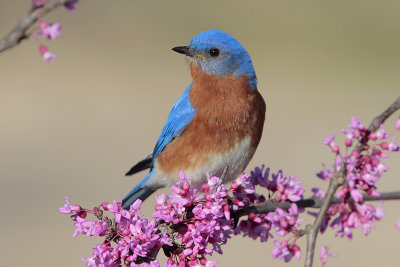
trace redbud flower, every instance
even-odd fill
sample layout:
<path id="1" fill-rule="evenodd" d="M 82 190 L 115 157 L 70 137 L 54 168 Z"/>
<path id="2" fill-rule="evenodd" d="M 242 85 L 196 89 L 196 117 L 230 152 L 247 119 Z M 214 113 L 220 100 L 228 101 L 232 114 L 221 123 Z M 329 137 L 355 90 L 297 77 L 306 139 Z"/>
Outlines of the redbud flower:
<path id="1" fill-rule="evenodd" d="M 349 124 L 349 128 L 351 129 L 358 130 L 356 129 L 361 130 L 365 128 L 362 122 L 362 121 L 355 117 L 352 117 L 351 119 L 351 123 Z"/>
<path id="2" fill-rule="evenodd" d="M 336 258 L 337 256 L 338 255 L 328 252 L 328 248 L 324 245 L 321 246 L 320 254 L 321 252 L 320 256 L 320 260 L 324 266 L 327 263 L 328 259 L 328 257 L 331 257 Z"/>
<path id="3" fill-rule="evenodd" d="M 36 32 L 35 35 L 38 36 L 43 36 L 49 39 L 50 40 L 52 40 L 60 36 L 61 34 L 61 26 L 59 22 L 49 24 L 49 23 L 42 21 L 39 23 L 39 27 L 41 30 L 40 32 Z"/>
<path id="4" fill-rule="evenodd" d="M 395 128 L 398 130 L 400 130 L 400 114 L 396 122 Z"/>
<path id="5" fill-rule="evenodd" d="M 300 258 L 301 254 L 298 246 L 296 245 L 292 245 L 290 244 L 286 241 L 279 242 L 278 240 L 274 240 L 274 243 L 275 247 L 272 251 L 272 256 L 275 258 L 283 259 L 285 262 L 289 262 L 292 258 L 294 255 L 298 259 Z"/>
<path id="6" fill-rule="evenodd" d="M 284 236 L 293 230 L 301 224 L 299 223 L 305 220 L 298 218 L 299 212 L 296 204 L 292 203 L 290 208 L 286 211 L 279 208 L 276 209 L 275 212 L 271 212 L 266 215 L 266 219 L 267 219 L 272 223 L 272 227 L 275 229 L 276 233 L 280 236 Z"/>
<path id="7" fill-rule="evenodd" d="M 342 200 L 342 203 L 330 206 L 322 224 L 320 231 L 323 233 L 329 226 L 337 229 L 336 236 L 352 238 L 352 230 L 361 226 L 365 236 L 374 228 L 373 223 L 383 217 L 384 213 L 380 204 L 376 207 L 364 204 L 364 200 L 363 193 L 373 196 L 379 196 L 376 187 L 376 183 L 387 169 L 385 165 L 381 160 L 388 156 L 381 150 L 385 150 L 393 152 L 400 150 L 395 138 L 389 143 L 383 140 L 388 139 L 389 135 L 384 129 L 382 124 L 376 132 L 371 133 L 366 129 L 361 121 L 353 116 L 347 130 L 341 130 L 346 136 L 345 146 L 348 148 L 352 146 L 354 139 L 363 145 L 363 150 L 352 152 L 349 156 L 346 148 L 346 154 L 336 155 L 336 160 L 335 165 L 328 169 L 323 165 L 324 170 L 317 174 L 318 177 L 325 180 L 330 180 L 334 172 L 344 173 L 347 181 L 346 185 L 339 188 L 336 197 Z M 325 144 L 333 147 L 334 135 L 326 137 Z M 314 197 L 324 197 L 324 193 L 318 189 L 313 189 Z M 380 140 L 380 143 L 371 144 L 372 141 L 377 141 Z M 346 203 L 346 201 L 351 198 L 354 202 Z M 316 216 L 314 212 L 307 212 L 311 215 Z M 332 149 L 335 154 L 336 150 Z"/>
<path id="8" fill-rule="evenodd" d="M 312 188 L 311 190 L 313 193 L 312 197 L 317 197 L 322 198 L 326 196 L 326 193 L 322 190 L 318 188 Z"/>
<path id="9" fill-rule="evenodd" d="M 393 137 L 392 140 L 391 144 L 390 142 L 388 146 L 388 150 L 392 152 L 397 151 L 399 151 L 399 146 L 396 142 L 396 137 Z"/>
<path id="10" fill-rule="evenodd" d="M 399 231 L 400 229 L 400 219 L 398 219 L 396 223 L 396 227 Z"/>
<path id="11" fill-rule="evenodd" d="M 47 47 L 43 45 L 42 44 L 39 48 L 39 51 L 42 56 L 43 60 L 47 62 L 50 62 L 54 60 L 57 56 L 56 54 L 49 52 Z"/>
<path id="12" fill-rule="evenodd" d="M 333 174 L 333 170 L 329 168 L 324 164 L 322 164 L 323 170 L 316 174 L 317 177 L 323 180 L 327 180 L 326 181 L 330 180 Z"/>
<path id="13" fill-rule="evenodd" d="M 64 4 L 65 8 L 66 8 L 71 11 L 74 12 L 76 12 L 76 10 L 75 6 L 78 2 L 78 0 L 71 0 L 69 1 Z"/>
<path id="14" fill-rule="evenodd" d="M 82 210 L 81 206 L 77 205 L 75 205 L 71 206 L 69 202 L 69 198 L 67 197 L 65 197 L 66 204 L 64 204 L 64 207 L 60 208 L 59 209 L 60 212 L 66 214 L 71 214 L 76 213 Z"/>
<path id="15" fill-rule="evenodd" d="M 37 6 L 35 7 L 40 7 L 49 2 L 49 0 L 32 0 L 33 5 Z"/>
<path id="16" fill-rule="evenodd" d="M 331 147 L 332 152 L 334 153 L 338 153 L 339 151 L 339 146 L 335 144 L 334 140 L 335 138 L 335 134 L 332 134 L 331 138 L 330 136 L 326 136 L 325 139 L 324 144 L 330 147 Z"/>

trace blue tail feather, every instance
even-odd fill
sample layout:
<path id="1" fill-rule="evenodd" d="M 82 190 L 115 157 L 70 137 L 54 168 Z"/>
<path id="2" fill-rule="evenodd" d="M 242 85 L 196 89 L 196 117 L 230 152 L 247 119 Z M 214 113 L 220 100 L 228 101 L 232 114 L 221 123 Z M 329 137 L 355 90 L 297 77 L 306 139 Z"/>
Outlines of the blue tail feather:
<path id="1" fill-rule="evenodd" d="M 122 201 L 122 208 L 128 210 L 129 210 L 130 206 L 131 205 L 138 199 L 144 200 L 154 192 L 158 189 L 155 187 L 149 187 L 145 186 L 145 184 L 148 180 L 152 174 L 152 172 L 150 172 L 143 180 L 128 193 Z"/>

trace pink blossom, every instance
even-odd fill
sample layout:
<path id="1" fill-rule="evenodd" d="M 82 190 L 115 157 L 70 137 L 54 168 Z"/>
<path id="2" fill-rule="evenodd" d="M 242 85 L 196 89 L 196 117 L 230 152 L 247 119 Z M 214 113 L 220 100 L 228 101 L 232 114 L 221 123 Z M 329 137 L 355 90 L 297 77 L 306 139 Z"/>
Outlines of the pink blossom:
<path id="1" fill-rule="evenodd" d="M 311 190 L 313 193 L 312 197 L 315 197 L 322 198 L 326 196 L 326 193 L 322 190 L 318 188 L 312 188 Z"/>
<path id="2" fill-rule="evenodd" d="M 277 234 L 280 236 L 284 236 L 292 231 L 298 227 L 303 220 L 298 218 L 299 212 L 296 204 L 292 203 L 288 211 L 283 210 L 279 208 L 276 209 L 275 212 L 271 212 L 266 215 L 266 219 L 270 221 Z"/>
<path id="3" fill-rule="evenodd" d="M 75 6 L 78 2 L 78 0 L 69 0 L 71 1 L 67 1 L 64 5 L 64 7 L 70 11 L 75 12 L 76 12 L 76 10 Z"/>
<path id="4" fill-rule="evenodd" d="M 272 234 L 270 233 L 271 227 L 271 223 L 270 221 L 266 219 L 266 215 L 262 214 L 250 214 L 248 220 L 241 220 L 238 226 L 234 231 L 235 235 L 241 234 L 244 236 L 248 236 L 253 239 L 255 240 L 259 238 L 261 242 L 265 242 L 269 240 L 268 239 L 272 237 Z"/>
<path id="5" fill-rule="evenodd" d="M 242 174 L 242 175 L 238 177 L 235 181 L 235 184 L 240 185 L 242 185 L 244 192 L 248 194 L 253 194 L 255 191 L 254 185 L 252 184 L 250 180 L 250 176 L 247 174 Z"/>
<path id="6" fill-rule="evenodd" d="M 329 252 L 327 247 L 324 245 L 321 246 L 320 254 L 321 252 L 320 256 L 320 260 L 324 266 L 327 263 L 328 259 L 328 257 L 331 257 L 336 258 L 337 256 L 338 255 Z"/>
<path id="7" fill-rule="evenodd" d="M 361 192 L 355 188 L 352 188 L 350 191 L 351 196 L 355 202 L 360 203 L 364 202 L 363 201 L 363 196 Z"/>
<path id="8" fill-rule="evenodd" d="M 366 129 L 361 121 L 353 117 L 347 130 L 341 130 L 346 136 L 345 146 L 349 148 L 355 140 L 366 148 L 364 150 L 352 152 L 349 156 L 347 148 L 344 154 L 338 154 L 333 151 L 336 155 L 336 160 L 335 165 L 329 168 L 324 166 L 324 170 L 317 174 L 318 177 L 329 181 L 335 172 L 341 173 L 344 167 L 345 177 L 347 181 L 346 185 L 339 188 L 336 197 L 342 200 L 342 203 L 330 206 L 322 224 L 320 231 L 323 233 L 329 226 L 337 230 L 336 235 L 341 237 L 345 236 L 352 239 L 354 229 L 361 227 L 365 236 L 374 228 L 375 221 L 380 220 L 384 214 L 380 204 L 376 207 L 364 204 L 364 199 L 363 194 L 374 196 L 380 196 L 377 190 L 376 183 L 387 170 L 387 168 L 381 160 L 389 156 L 381 151 L 386 150 L 395 153 L 399 148 L 394 137 L 390 144 L 385 140 L 390 136 L 384 129 L 382 124 L 376 132 L 371 133 Z M 334 135 L 325 139 L 325 144 L 332 145 L 334 139 Z M 323 196 L 323 192 L 321 192 L 317 189 L 313 189 L 314 196 L 319 197 Z M 355 201 L 348 203 L 346 201 L 351 198 Z M 381 142 L 373 145 L 372 141 L 379 141 Z M 316 216 L 314 212 L 307 212 L 311 215 Z"/>
<path id="9" fill-rule="evenodd" d="M 292 258 L 294 255 L 298 259 L 300 259 L 301 255 L 301 253 L 300 248 L 296 245 L 290 244 L 286 241 L 279 242 L 278 240 L 274 240 L 274 243 L 275 247 L 272 251 L 272 256 L 275 258 L 283 259 L 285 262 L 289 262 Z"/>
<path id="10" fill-rule="evenodd" d="M 333 170 L 329 168 L 324 164 L 322 164 L 323 168 L 323 170 L 316 174 L 318 178 L 319 178 L 323 180 L 330 180 L 333 174 Z"/>
<path id="11" fill-rule="evenodd" d="M 37 6 L 35 7 L 40 7 L 49 2 L 49 0 L 32 0 L 33 5 Z"/>
<path id="12" fill-rule="evenodd" d="M 400 130 L 400 114 L 396 122 L 395 128 L 398 130 Z"/>
<path id="13" fill-rule="evenodd" d="M 165 266 L 192 266 L 197 265 L 214 266 L 217 261 L 210 261 L 206 258 L 215 252 L 222 253 L 222 247 L 233 233 L 246 235 L 264 242 L 272 236 L 270 232 L 272 224 L 278 234 L 282 236 L 291 233 L 295 235 L 302 220 L 298 218 L 299 211 L 294 202 L 287 211 L 279 209 L 269 214 L 249 214 L 247 219 L 242 219 L 237 228 L 233 231 L 233 222 L 230 212 L 239 206 L 253 205 L 267 201 L 265 197 L 256 193 L 253 181 L 259 181 L 263 186 L 272 189 L 269 195 L 278 201 L 282 201 L 302 199 L 304 190 L 300 187 L 300 182 L 295 176 L 284 177 L 281 171 L 272 175 L 272 180 L 268 180 L 268 175 L 259 169 L 251 176 L 244 174 L 237 179 L 229 190 L 221 183 L 220 178 L 207 176 L 207 184 L 202 186 L 203 190 L 199 191 L 190 185 L 191 177 L 186 177 L 183 172 L 179 173 L 179 181 L 173 187 L 168 198 L 164 193 L 156 197 L 155 211 L 152 216 L 154 220 L 148 221 L 140 216 L 144 216 L 140 211 L 141 199 L 131 205 L 129 211 L 121 208 L 121 201 L 105 202 L 98 208 L 91 210 L 83 210 L 87 213 L 96 215 L 98 220 L 89 220 L 84 216 L 80 216 L 73 211 L 67 198 L 67 203 L 60 211 L 70 214 L 74 222 L 75 230 L 74 237 L 81 233 L 87 236 L 105 236 L 106 242 L 95 246 L 91 257 L 83 259 L 88 266 L 114 266 L 125 265 L 136 266 L 140 263 L 146 266 L 158 266 L 159 262 L 154 260 L 159 250 L 163 247 L 168 251 L 170 255 Z M 301 251 L 293 241 L 287 248 L 291 256 L 300 257 Z M 170 238 L 182 246 L 184 250 L 178 250 L 167 247 L 172 246 Z M 101 208 L 106 212 L 112 213 L 114 218 L 109 218 L 103 215 Z M 174 233 L 174 237 L 167 235 L 170 231 Z M 228 197 L 228 193 L 234 194 Z M 166 231 L 160 229 L 171 229 Z"/>
<path id="14" fill-rule="evenodd" d="M 94 246 L 93 257 L 81 259 L 89 266 L 120 266 L 123 262 L 127 264 L 133 263 L 139 257 L 145 262 L 146 266 L 159 266 L 158 261 L 154 261 L 154 258 L 163 245 L 172 246 L 169 238 L 166 233 L 160 233 L 156 227 L 156 220 L 149 221 L 139 216 L 141 214 L 140 209 L 141 199 L 132 204 L 129 211 L 121 209 L 121 201 L 113 201 L 113 204 L 104 203 L 100 206 L 106 211 L 112 212 L 115 218 L 111 220 L 104 216 L 105 220 L 99 219 L 95 221 L 89 220 L 76 214 L 71 216 L 74 221 L 75 231 L 72 237 L 76 237 L 79 233 L 88 236 L 106 236 L 106 242 Z M 102 216 L 103 213 L 98 207 L 86 212 Z M 60 212 L 69 212 L 70 206 L 68 199 L 66 198 L 67 204 L 60 208 Z M 112 240 L 118 245 L 112 246 Z"/>
<path id="15" fill-rule="evenodd" d="M 340 149 L 339 150 L 339 146 L 335 144 L 334 139 L 335 139 L 335 135 L 333 133 L 332 136 L 326 136 L 325 139 L 324 144 L 330 147 L 333 153 L 338 153 Z"/>
<path id="16" fill-rule="evenodd" d="M 39 48 L 39 51 L 42 56 L 43 60 L 47 62 L 50 62 L 54 60 L 57 56 L 56 54 L 49 52 L 47 47 L 43 45 L 42 44 Z"/>
<path id="17" fill-rule="evenodd" d="M 77 217 L 77 221 L 73 223 L 75 228 L 76 226 L 75 232 L 73 235 L 74 239 L 78 234 L 83 234 L 87 236 L 104 236 L 107 232 L 108 228 L 108 224 L 104 221 L 100 220 L 95 222 L 91 221 L 89 221 L 80 217 Z"/>
<path id="18" fill-rule="evenodd" d="M 374 141 L 378 140 L 382 140 L 387 138 L 389 137 L 389 133 L 388 133 L 384 130 L 383 125 L 380 125 L 380 128 L 375 132 L 373 132 L 369 134 L 369 138 Z"/>
<path id="19" fill-rule="evenodd" d="M 251 178 L 249 182 L 253 184 L 262 186 L 273 192 L 274 196 L 277 201 L 286 201 L 288 200 L 293 201 L 297 201 L 303 198 L 304 189 L 301 186 L 301 181 L 297 178 L 292 175 L 291 174 L 288 178 L 284 176 L 281 170 L 276 173 L 271 175 L 272 180 L 269 180 L 269 169 L 266 169 L 264 176 L 262 173 L 263 165 L 262 169 L 259 169 L 252 173 Z M 235 192 L 240 193 L 240 190 L 235 190 Z"/>
<path id="20" fill-rule="evenodd" d="M 65 197 L 66 204 L 61 208 L 59 208 L 59 211 L 62 213 L 67 214 L 71 214 L 80 212 L 82 210 L 81 206 L 77 205 L 75 205 L 71 206 L 69 202 L 69 198 L 67 197 Z"/>
<path id="21" fill-rule="evenodd" d="M 400 229 L 400 219 L 398 219 L 396 223 L 396 227 L 399 231 Z"/>
<path id="22" fill-rule="evenodd" d="M 42 21 L 39 24 L 39 29 L 40 27 L 41 31 L 36 33 L 35 32 L 36 36 L 43 36 L 49 39 L 50 40 L 52 40 L 60 36 L 61 34 L 61 27 L 60 23 L 52 23 L 50 24 L 46 22 Z"/>
<path id="23" fill-rule="evenodd" d="M 396 137 L 393 137 L 392 140 L 391 144 L 390 142 L 388 146 L 388 150 L 392 152 L 397 151 L 399 151 L 399 146 L 396 142 Z"/>
<path id="24" fill-rule="evenodd" d="M 225 199 L 227 195 L 227 191 L 224 185 L 220 185 L 220 179 L 216 177 L 211 177 L 207 176 L 207 189 L 198 193 L 196 189 L 191 188 L 187 178 L 183 172 L 179 172 L 180 180 L 174 187 L 168 199 L 165 195 L 156 197 L 157 202 L 156 211 L 153 216 L 157 221 L 164 222 L 170 225 L 174 225 L 181 239 L 182 244 L 185 244 L 186 249 L 181 252 L 177 251 L 171 251 L 173 260 L 168 262 L 170 267 L 173 263 L 180 264 L 198 265 L 200 260 L 204 264 L 208 263 L 211 266 L 215 263 L 205 260 L 206 255 L 211 255 L 214 251 L 222 254 L 221 245 L 226 243 L 232 232 L 232 224 L 229 219 L 226 208 L 229 207 Z M 208 245 L 212 245 L 212 249 L 208 248 Z M 180 259 L 177 263 L 176 259 Z"/>
<path id="25" fill-rule="evenodd" d="M 349 124 L 349 128 L 355 130 L 361 130 L 365 128 L 362 122 L 362 121 L 355 117 L 352 117 L 351 119 L 351 123 Z M 358 136 L 355 137 L 358 138 Z"/>

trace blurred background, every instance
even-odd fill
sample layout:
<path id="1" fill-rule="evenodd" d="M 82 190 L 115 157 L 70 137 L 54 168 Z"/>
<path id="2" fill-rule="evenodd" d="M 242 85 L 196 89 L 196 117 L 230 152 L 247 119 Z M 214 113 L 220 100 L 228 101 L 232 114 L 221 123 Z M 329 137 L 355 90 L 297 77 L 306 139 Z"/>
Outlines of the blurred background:
<path id="1" fill-rule="evenodd" d="M 132 177 L 124 177 L 124 173 L 152 150 L 172 105 L 192 79 L 183 56 L 172 52 L 171 47 L 187 44 L 193 36 L 208 29 L 220 29 L 236 37 L 250 53 L 259 79 L 259 89 L 267 103 L 267 114 L 263 137 L 257 152 L 247 171 L 266 163 L 274 172 L 282 168 L 285 174 L 293 174 L 303 180 L 308 196 L 312 187 L 328 188 L 326 184 L 315 177 L 323 162 L 333 163 L 332 153 L 323 143 L 325 135 L 336 133 L 340 144 L 344 141 L 339 131 L 348 125 L 353 115 L 368 123 L 400 95 L 400 1 L 295 1 L 147 1 L 127 0 L 111 1 L 80 1 L 75 14 L 60 8 L 44 19 L 49 22 L 59 21 L 62 25 L 62 37 L 47 43 L 50 50 L 60 56 L 52 63 L 42 63 L 35 41 L 28 40 L 0 55 L 0 239 L 0 263 L 3 267 L 34 266 L 85 266 L 79 259 L 91 256 L 91 247 L 102 239 L 71 236 L 74 230 L 70 218 L 57 212 L 64 203 L 64 196 L 69 196 L 72 203 L 90 208 L 103 202 L 121 198 L 146 175 L 141 173 Z M 319 250 L 324 243 L 339 257 L 329 261 L 327 266 L 398 266 L 398 247 L 400 236 L 394 225 L 400 214 L 400 202 L 385 202 L 384 207 L 386 215 L 366 239 L 357 229 L 353 241 L 334 237 L 333 230 L 318 238 L 315 266 L 320 266 Z M 304 258 L 285 264 L 271 257 L 272 242 L 263 243 L 237 236 L 223 247 L 224 254 L 210 257 L 219 261 L 221 266 L 303 266 Z M 25 14 L 31 1 L 0 0 L 0 36 L 6 35 Z M 395 154 L 386 161 L 390 171 L 378 184 L 381 191 L 400 190 L 400 155 Z M 155 201 L 150 199 L 144 203 L 144 212 L 150 218 Z M 395 117 L 387 121 L 387 130 L 394 132 Z"/>

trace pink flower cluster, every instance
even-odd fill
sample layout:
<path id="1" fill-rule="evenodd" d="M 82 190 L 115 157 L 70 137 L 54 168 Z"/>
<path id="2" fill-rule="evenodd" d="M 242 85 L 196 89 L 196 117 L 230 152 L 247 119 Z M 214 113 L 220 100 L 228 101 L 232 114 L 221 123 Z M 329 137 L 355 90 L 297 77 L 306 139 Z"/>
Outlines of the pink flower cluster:
<path id="1" fill-rule="evenodd" d="M 394 152 L 399 150 L 395 137 L 388 143 L 386 140 L 390 135 L 384 129 L 382 124 L 376 132 L 370 132 L 359 119 L 353 117 L 347 129 L 341 130 L 346 136 L 344 144 L 346 148 L 345 153 L 341 153 L 339 146 L 334 143 L 335 135 L 326 137 L 324 143 L 330 147 L 332 152 L 336 154 L 336 162 L 332 169 L 328 169 L 325 165 L 324 170 L 316 175 L 323 180 L 330 180 L 335 172 L 344 172 L 346 180 L 345 186 L 340 187 L 336 197 L 342 200 L 340 204 L 331 205 L 328 211 L 320 231 L 324 232 L 328 226 L 337 229 L 336 235 L 341 237 L 345 236 L 352 240 L 352 230 L 361 227 L 365 236 L 374 228 L 373 223 L 383 217 L 384 213 L 381 207 L 382 203 L 376 207 L 364 203 L 364 194 L 375 196 L 380 196 L 377 190 L 376 183 L 387 170 L 387 168 L 381 159 L 389 157 L 384 151 Z M 362 149 L 357 151 L 349 152 L 354 143 L 358 143 L 362 145 Z M 324 197 L 324 191 L 314 188 L 314 197 Z M 348 202 L 349 199 L 355 202 Z"/>
<path id="2" fill-rule="evenodd" d="M 174 243 L 175 247 L 168 252 L 169 258 L 167 262 L 167 266 L 193 266 L 200 265 L 214 266 L 215 262 L 206 260 L 206 255 L 212 255 L 214 251 L 222 254 L 221 245 L 225 244 L 232 233 L 232 226 L 227 198 L 228 191 L 223 184 L 221 186 L 219 177 L 208 177 L 208 183 L 203 185 L 200 192 L 190 186 L 189 182 L 191 178 L 187 178 L 183 172 L 179 172 L 180 180 L 175 186 L 172 186 L 172 192 L 168 198 L 163 194 L 157 197 L 156 212 L 151 216 L 161 224 L 173 230 L 177 233 L 174 239 Z"/>
<path id="3" fill-rule="evenodd" d="M 61 35 L 61 26 L 59 22 L 52 23 L 48 23 L 42 20 L 40 15 L 40 11 L 37 11 L 37 15 L 39 22 L 39 31 L 35 32 L 34 37 L 44 37 L 49 40 L 53 40 Z M 44 45 L 36 38 L 35 39 L 39 44 L 39 53 L 41 54 L 42 58 L 45 62 L 50 62 L 57 58 L 57 55 L 53 53 L 48 51 L 48 46 Z M 75 4 L 77 4 L 78 0 L 65 1 L 64 6 L 65 8 L 73 12 L 76 12 Z M 32 0 L 34 7 L 38 8 L 42 7 L 47 4 L 51 0 Z"/>
<path id="4" fill-rule="evenodd" d="M 247 220 L 242 220 L 234 232 L 236 234 L 242 234 L 250 237 L 254 239 L 260 238 L 261 243 L 267 241 L 269 237 L 274 237 L 271 233 L 271 229 L 275 230 L 276 234 L 282 237 L 291 234 L 295 237 L 291 242 L 285 241 L 273 240 L 276 247 L 272 252 L 273 257 L 282 259 L 286 262 L 290 261 L 294 255 L 298 260 L 301 256 L 301 249 L 295 244 L 298 237 L 300 224 L 303 220 L 298 217 L 300 212 L 296 204 L 292 203 L 288 211 L 278 208 L 273 212 L 265 214 L 258 214 L 250 213 Z M 282 171 L 271 175 L 271 180 L 269 176 L 270 170 L 268 167 L 264 172 L 264 166 L 260 167 L 251 172 L 251 177 L 245 174 L 232 184 L 231 188 L 234 188 L 233 210 L 236 210 L 246 205 L 258 205 L 268 200 L 265 197 L 256 193 L 254 187 L 258 185 L 268 190 L 269 201 L 282 202 L 289 201 L 294 202 L 303 199 L 304 190 L 301 186 L 301 181 L 294 176 L 284 177 Z"/>
<path id="5" fill-rule="evenodd" d="M 292 243 L 287 243 L 289 242 L 285 240 L 280 242 L 279 240 L 274 240 L 274 243 L 275 247 L 272 252 L 272 257 L 282 259 L 286 262 L 288 262 L 293 258 L 294 254 L 298 260 L 301 256 L 301 252 L 300 249 L 297 245 Z"/>
<path id="6" fill-rule="evenodd" d="M 164 194 L 155 197 L 157 202 L 151 221 L 144 219 L 140 211 L 141 201 L 137 200 L 128 211 L 121 208 L 121 201 L 103 204 L 90 210 L 84 209 L 78 205 L 70 205 L 67 197 L 65 206 L 60 208 L 60 212 L 71 215 L 75 229 L 73 237 L 80 235 L 105 237 L 104 242 L 93 247 L 92 257 L 83 259 L 87 266 L 161 266 L 156 257 L 161 248 L 169 259 L 165 262 L 164 267 L 213 266 L 218 262 L 206 259 L 215 252 L 222 253 L 221 247 L 233 234 L 247 236 L 265 242 L 275 234 L 280 237 L 291 235 L 288 240 L 273 240 L 275 247 L 272 251 L 272 256 L 288 262 L 294 257 L 301 258 L 301 251 L 296 242 L 300 235 L 300 225 L 303 220 L 298 217 L 301 211 L 295 203 L 303 199 L 304 190 L 301 186 L 301 182 L 294 176 L 285 177 L 281 171 L 270 175 L 270 169 L 263 166 L 252 171 L 250 175 L 244 174 L 239 177 L 227 188 L 221 182 L 220 178 L 207 176 L 207 183 L 202 185 L 200 191 L 190 186 L 191 177 L 186 177 L 183 172 L 179 173 L 180 181 L 172 186 L 172 192 L 168 197 Z M 352 118 L 349 128 L 343 131 L 346 136 L 344 154 L 336 143 L 334 135 L 326 137 L 324 143 L 331 148 L 336 157 L 336 163 L 331 168 L 325 167 L 317 176 L 324 180 L 331 180 L 335 172 L 344 172 L 347 183 L 339 189 L 336 197 L 341 199 L 341 203 L 330 206 L 321 228 L 322 233 L 329 227 L 337 230 L 336 235 L 341 237 L 345 236 L 351 239 L 353 229 L 362 228 L 366 236 L 374 227 L 374 222 L 383 218 L 382 202 L 376 207 L 364 203 L 364 194 L 379 196 L 375 184 L 387 169 L 381 160 L 387 157 L 386 151 L 399 151 L 394 137 L 390 143 L 385 140 L 390 136 L 382 127 L 374 133 L 369 132 L 358 119 Z M 240 219 L 240 213 L 250 207 L 268 202 L 272 203 L 291 202 L 290 208 L 286 210 L 278 208 L 266 214 L 250 213 L 247 219 Z M 337 257 L 322 246 L 320 260 L 324 265 L 329 257 Z M 313 188 L 314 197 L 326 197 L 321 189 Z M 362 149 L 349 153 L 349 149 L 356 143 L 362 143 Z M 257 185 L 267 191 L 266 196 L 256 193 Z M 93 214 L 98 220 L 87 220 L 87 214 Z M 48 32 L 46 36 L 51 38 L 57 34 Z M 112 214 L 111 218 L 105 216 L 104 211 Z M 400 116 L 395 127 L 400 128 Z M 400 230 L 400 220 L 395 224 Z"/>
<path id="7" fill-rule="evenodd" d="M 83 234 L 87 236 L 95 236 L 106 237 L 104 242 L 93 247 L 93 257 L 81 259 L 86 262 L 86 266 L 113 266 L 118 267 L 122 264 L 133 266 L 142 263 L 142 266 L 159 266 L 159 262 L 155 259 L 160 249 L 165 245 L 172 246 L 168 235 L 159 231 L 156 221 L 149 221 L 143 218 L 140 210 L 141 200 L 137 200 L 128 211 L 121 208 L 121 201 L 111 203 L 104 203 L 100 206 L 104 211 L 108 211 L 114 214 L 114 219 L 110 220 L 107 216 L 103 216 L 103 212 L 100 208 L 96 207 L 91 210 L 86 210 L 77 205 L 71 206 L 67 197 L 66 200 L 67 204 L 58 210 L 65 214 L 70 214 L 76 228 L 73 237 L 75 237 L 79 234 Z M 86 217 L 88 213 L 94 214 L 99 219 L 96 221 L 88 220 Z M 113 247 L 111 243 L 116 243 L 117 245 Z"/>

